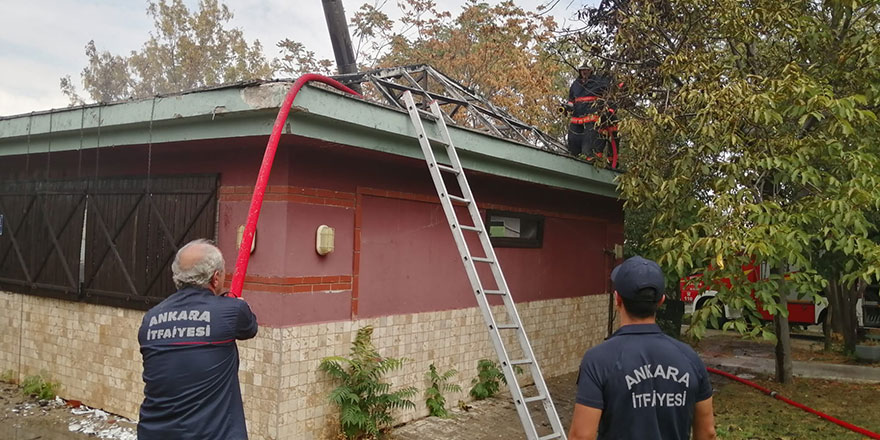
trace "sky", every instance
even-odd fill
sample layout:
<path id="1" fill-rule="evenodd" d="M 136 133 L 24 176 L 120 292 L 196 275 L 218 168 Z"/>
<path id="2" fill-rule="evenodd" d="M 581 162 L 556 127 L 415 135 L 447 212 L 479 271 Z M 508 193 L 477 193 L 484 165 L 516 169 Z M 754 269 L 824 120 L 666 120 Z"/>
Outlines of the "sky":
<path id="1" fill-rule="evenodd" d="M 59 83 L 61 76 L 70 75 L 81 92 L 80 73 L 87 62 L 83 48 L 93 38 L 99 51 L 107 50 L 115 54 L 126 54 L 139 49 L 152 29 L 152 23 L 146 12 L 147 0 L 4 0 L 0 20 L 0 116 L 19 114 L 68 106 L 68 100 L 60 91 Z M 322 58 L 334 59 L 320 0 L 224 0 L 234 14 L 231 26 L 241 28 L 248 42 L 258 39 L 263 46 L 267 59 L 276 58 L 278 53 L 275 43 L 285 38 L 299 41 Z M 581 0 L 513 0 L 521 8 L 535 10 L 539 5 L 554 4 L 550 12 L 560 24 L 569 18 Z M 436 0 L 439 9 L 457 14 L 466 0 Z M 345 0 L 346 15 L 349 19 L 359 6 L 368 0 Z M 397 9 L 396 0 L 389 0 L 384 10 L 394 18 Z M 191 10 L 196 8 L 199 0 L 184 0 Z M 499 0 L 484 0 L 493 4 Z"/>

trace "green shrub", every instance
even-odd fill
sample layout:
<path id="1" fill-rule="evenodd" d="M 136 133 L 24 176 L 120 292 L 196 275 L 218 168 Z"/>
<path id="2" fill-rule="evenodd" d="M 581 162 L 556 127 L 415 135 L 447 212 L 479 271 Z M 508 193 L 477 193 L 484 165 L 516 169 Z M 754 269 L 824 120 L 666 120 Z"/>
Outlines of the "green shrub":
<path id="1" fill-rule="evenodd" d="M 449 417 L 449 413 L 445 406 L 446 400 L 442 393 L 457 392 L 461 392 L 462 388 L 458 385 L 448 383 L 450 379 L 457 374 L 456 370 L 450 369 L 440 375 L 433 363 L 429 365 L 429 370 L 426 374 L 426 379 L 430 382 L 430 386 L 426 390 L 426 405 L 429 410 L 430 416 L 443 417 Z"/>
<path id="2" fill-rule="evenodd" d="M 386 431 L 393 426 L 392 410 L 404 408 L 415 408 L 415 404 L 409 400 L 417 391 L 413 386 L 391 392 L 391 384 L 382 381 L 382 377 L 387 373 L 402 367 L 407 359 L 382 358 L 373 345 L 371 339 L 373 328 L 368 326 L 358 330 L 348 358 L 336 356 L 323 359 L 320 364 L 319 369 L 338 381 L 340 385 L 329 393 L 329 399 L 340 408 L 340 428 L 347 439 L 362 439 L 383 438 Z"/>
<path id="3" fill-rule="evenodd" d="M 21 385 L 22 393 L 28 396 L 34 397 L 38 399 L 44 400 L 55 399 L 57 388 L 59 387 L 59 383 L 52 382 L 45 379 L 40 375 L 27 376 L 23 381 Z"/>
<path id="4" fill-rule="evenodd" d="M 508 384 L 503 373 L 495 362 L 486 359 L 482 359 L 478 361 L 477 371 L 479 376 L 472 381 L 473 386 L 469 393 L 473 397 L 477 400 L 482 400 L 494 396 L 499 391 L 501 383 Z M 516 374 L 521 374 L 523 370 L 518 366 L 514 366 L 514 370 Z"/>

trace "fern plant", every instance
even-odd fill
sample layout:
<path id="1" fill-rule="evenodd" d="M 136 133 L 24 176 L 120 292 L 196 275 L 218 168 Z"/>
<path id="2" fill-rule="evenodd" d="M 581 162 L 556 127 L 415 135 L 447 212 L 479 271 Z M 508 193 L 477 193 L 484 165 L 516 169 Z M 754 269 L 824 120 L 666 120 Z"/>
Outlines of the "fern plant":
<path id="1" fill-rule="evenodd" d="M 337 356 L 324 358 L 318 368 L 329 375 L 341 384 L 329 393 L 329 399 L 340 408 L 340 427 L 346 439 L 381 439 L 393 423 L 392 410 L 416 407 L 410 399 L 418 392 L 414 387 L 408 387 L 395 391 L 391 391 L 391 384 L 381 381 L 386 373 L 402 368 L 407 359 L 385 358 L 379 355 L 372 342 L 373 327 L 368 326 L 358 330 L 348 358 Z"/>
<path id="2" fill-rule="evenodd" d="M 507 380 L 503 373 L 495 362 L 486 359 L 482 359 L 478 361 L 477 371 L 478 369 L 478 377 L 472 380 L 472 388 L 469 393 L 475 400 L 482 400 L 493 396 L 498 393 L 501 383 L 507 384 Z M 520 374 L 524 371 L 518 366 L 514 366 L 514 373 Z"/>
<path id="3" fill-rule="evenodd" d="M 445 406 L 446 400 L 443 394 L 453 392 L 461 392 L 462 388 L 456 384 L 450 384 L 448 381 L 458 373 L 455 369 L 450 369 L 440 375 L 433 363 L 429 365 L 429 370 L 426 374 L 426 378 L 430 384 L 425 393 L 426 399 L 426 405 L 429 410 L 429 415 L 444 418 L 449 417 L 449 413 Z"/>

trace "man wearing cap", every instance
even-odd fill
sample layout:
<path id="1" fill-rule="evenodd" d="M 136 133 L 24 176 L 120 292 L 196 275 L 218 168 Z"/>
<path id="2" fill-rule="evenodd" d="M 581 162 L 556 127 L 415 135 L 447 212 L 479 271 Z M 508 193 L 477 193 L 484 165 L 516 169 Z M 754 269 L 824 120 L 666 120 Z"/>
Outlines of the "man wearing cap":
<path id="1" fill-rule="evenodd" d="M 705 366 L 695 352 L 689 346 L 662 333 L 655 321 L 656 310 L 664 300 L 664 275 L 656 262 L 636 256 L 628 259 L 614 269 L 611 276 L 615 292 L 615 302 L 622 326 L 609 339 L 587 351 L 580 365 L 575 409 L 568 440 L 635 440 L 688 440 L 692 431 L 694 440 L 716 439 L 712 399 L 712 389 Z"/>

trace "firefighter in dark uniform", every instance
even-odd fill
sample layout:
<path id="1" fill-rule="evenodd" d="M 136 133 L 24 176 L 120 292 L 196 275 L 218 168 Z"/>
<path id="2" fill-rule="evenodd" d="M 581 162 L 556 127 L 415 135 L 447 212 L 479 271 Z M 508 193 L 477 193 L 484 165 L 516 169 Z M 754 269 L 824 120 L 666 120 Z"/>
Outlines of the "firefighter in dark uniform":
<path id="1" fill-rule="evenodd" d="M 618 146 L 617 133 L 617 116 L 614 108 L 607 104 L 605 97 L 611 87 L 612 81 L 609 76 L 599 74 L 585 61 L 578 69 L 578 78 L 573 81 L 570 87 L 568 101 L 564 107 L 571 115 L 568 133 L 567 145 L 569 153 L 575 156 L 584 155 L 589 160 L 603 157 L 606 149 L 610 144 L 612 152 L 612 168 L 616 168 L 616 163 Z"/>
<path id="2" fill-rule="evenodd" d="M 225 276 L 225 262 L 218 248 L 206 240 L 195 240 L 179 250 L 172 264 L 173 281 L 179 290 L 148 311 L 143 319 L 138 336 L 143 362 L 144 397 L 137 427 L 139 440 L 202 440 L 206 439 L 247 440 L 247 433 L 238 376 L 239 358 L 236 341 L 253 338 L 258 330 L 257 319 L 243 299 L 226 297 L 221 294 Z"/>
<path id="3" fill-rule="evenodd" d="M 603 106 L 601 101 L 601 97 L 607 89 L 607 81 L 603 78 L 594 74 L 594 69 L 585 62 L 578 69 L 578 77 L 572 83 L 570 87 L 567 107 L 571 112 L 571 117 L 568 134 L 568 150 L 572 155 L 577 156 L 582 154 L 590 158 L 602 154 L 604 147 L 604 142 L 596 127 Z"/>
<path id="4" fill-rule="evenodd" d="M 622 326 L 609 339 L 587 351 L 581 362 L 577 384 L 576 402 L 569 440 L 689 440 L 709 440 L 715 439 L 712 389 L 705 366 L 696 353 L 687 345 L 664 334 L 655 322 L 656 309 L 664 300 L 664 276 L 656 262 L 633 256 L 614 269 L 611 276 L 615 292 L 615 301 Z"/>

